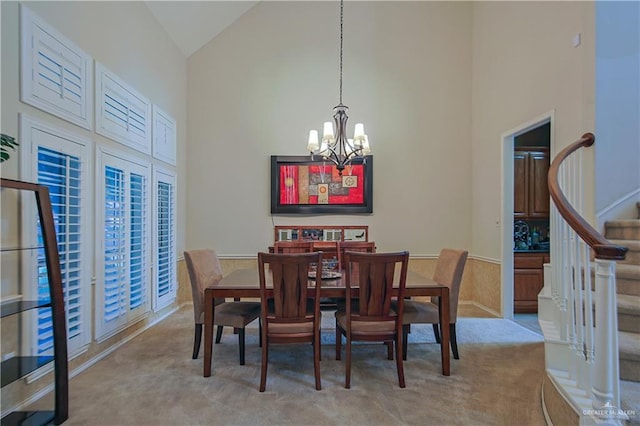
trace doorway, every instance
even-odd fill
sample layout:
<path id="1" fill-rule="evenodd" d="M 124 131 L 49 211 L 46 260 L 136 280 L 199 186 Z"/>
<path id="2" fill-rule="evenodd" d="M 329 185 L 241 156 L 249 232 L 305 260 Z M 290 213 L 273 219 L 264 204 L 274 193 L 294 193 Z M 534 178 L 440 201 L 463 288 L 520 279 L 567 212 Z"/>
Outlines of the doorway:
<path id="1" fill-rule="evenodd" d="M 536 129 L 547 126 L 549 135 L 548 149 L 551 156 L 554 151 L 554 111 L 552 110 L 506 132 L 502 135 L 502 227 L 502 265 L 501 270 L 502 292 L 502 309 L 503 317 L 514 320 L 514 298 L 515 294 L 514 287 L 514 189 L 514 156 L 516 144 L 516 140 L 525 140 L 529 137 L 528 133 Z M 532 318 L 527 318 L 528 323 L 533 322 Z"/>

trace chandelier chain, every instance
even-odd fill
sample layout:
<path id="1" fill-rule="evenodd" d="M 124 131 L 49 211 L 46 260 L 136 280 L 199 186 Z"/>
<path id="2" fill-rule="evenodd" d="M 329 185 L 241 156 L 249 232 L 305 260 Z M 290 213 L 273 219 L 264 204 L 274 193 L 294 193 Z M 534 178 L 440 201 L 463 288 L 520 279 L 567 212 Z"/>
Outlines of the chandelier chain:
<path id="1" fill-rule="evenodd" d="M 342 83 L 343 77 L 343 8 L 344 0 L 341 0 L 340 11 L 340 80 L 339 78 L 340 85 L 339 92 L 340 90 L 339 97 L 339 104 L 342 105 L 342 97 L 343 81 Z"/>

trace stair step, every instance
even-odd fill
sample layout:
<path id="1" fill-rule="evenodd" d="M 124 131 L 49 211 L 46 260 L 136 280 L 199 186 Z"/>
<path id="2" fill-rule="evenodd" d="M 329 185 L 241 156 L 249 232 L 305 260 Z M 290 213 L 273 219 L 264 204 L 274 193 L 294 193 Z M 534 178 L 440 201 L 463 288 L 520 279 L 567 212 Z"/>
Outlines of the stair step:
<path id="1" fill-rule="evenodd" d="M 640 219 L 629 219 L 627 220 L 621 220 L 609 221 L 605 223 L 605 238 L 609 239 L 640 240 Z"/>
<path id="2" fill-rule="evenodd" d="M 618 261 L 617 264 L 627 264 L 640 265 L 640 241 L 634 240 L 608 240 L 612 243 L 627 248 L 628 250 L 624 261 Z"/>
<path id="3" fill-rule="evenodd" d="M 622 264 L 616 264 L 616 277 L 617 293 L 620 295 L 624 294 L 625 295 L 640 296 L 640 265 Z"/>
<path id="4" fill-rule="evenodd" d="M 621 331 L 619 333 L 619 348 L 620 370 L 620 378 L 623 380 L 627 380 L 636 382 L 640 382 L 640 334 Z"/>
<path id="5" fill-rule="evenodd" d="M 640 296 L 635 296 L 618 294 L 617 299 L 618 321 L 618 329 L 621 331 L 635 333 L 640 333 Z"/>

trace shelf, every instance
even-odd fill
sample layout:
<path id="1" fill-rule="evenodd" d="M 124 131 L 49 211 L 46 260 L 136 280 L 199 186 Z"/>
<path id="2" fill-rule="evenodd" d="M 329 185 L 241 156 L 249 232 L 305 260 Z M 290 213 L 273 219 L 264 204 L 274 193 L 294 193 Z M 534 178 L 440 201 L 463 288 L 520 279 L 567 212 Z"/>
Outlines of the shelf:
<path id="1" fill-rule="evenodd" d="M 54 360 L 54 356 L 25 356 L 21 357 L 17 357 L 9 358 L 1 363 L 0 373 L 1 375 L 1 388 L 19 379 Z"/>
<path id="2" fill-rule="evenodd" d="M 35 250 L 40 249 L 44 249 L 44 246 L 35 246 L 31 247 L 8 247 L 0 248 L 0 252 L 5 252 L 22 251 Z"/>
<path id="3" fill-rule="evenodd" d="M 54 421 L 55 415 L 55 411 L 22 411 L 11 413 L 1 419 L 1 426 L 12 426 L 16 425 L 27 426 L 39 426 L 51 423 Z"/>
<path id="4" fill-rule="evenodd" d="M 0 305 L 0 311 L 2 319 L 3 318 L 14 314 L 32 309 L 48 307 L 51 307 L 51 303 L 47 301 L 17 301 Z"/>

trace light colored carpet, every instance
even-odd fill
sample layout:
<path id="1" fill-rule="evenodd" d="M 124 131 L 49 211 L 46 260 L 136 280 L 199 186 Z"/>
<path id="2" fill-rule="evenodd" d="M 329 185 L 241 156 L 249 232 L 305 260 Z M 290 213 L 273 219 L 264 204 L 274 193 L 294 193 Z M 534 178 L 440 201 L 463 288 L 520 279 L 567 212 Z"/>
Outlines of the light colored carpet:
<path id="1" fill-rule="evenodd" d="M 414 326 L 409 341 L 408 360 L 405 364 L 406 389 L 398 388 L 395 362 L 386 360 L 386 349 L 383 345 L 361 344 L 353 348 L 352 389 L 344 389 L 344 361 L 335 361 L 334 329 L 323 330 L 322 391 L 315 391 L 311 345 L 276 345 L 271 348 L 266 392 L 258 393 L 261 353 L 257 343 L 257 326 L 247 329 L 246 366 L 238 365 L 237 337 L 227 330 L 220 344 L 214 346 L 213 375 L 203 378 L 203 349 L 198 360 L 192 360 L 193 317 L 191 307 L 185 307 L 70 381 L 70 410 L 69 425 L 339 425 L 545 425 L 539 396 L 544 369 L 544 354 L 541 336 L 508 320 L 489 318 L 459 318 L 457 328 L 461 360 L 451 360 L 451 377 L 441 376 L 439 345 L 435 344 L 431 325 Z M 325 313 L 324 324 L 332 328 L 331 313 Z"/>

